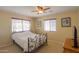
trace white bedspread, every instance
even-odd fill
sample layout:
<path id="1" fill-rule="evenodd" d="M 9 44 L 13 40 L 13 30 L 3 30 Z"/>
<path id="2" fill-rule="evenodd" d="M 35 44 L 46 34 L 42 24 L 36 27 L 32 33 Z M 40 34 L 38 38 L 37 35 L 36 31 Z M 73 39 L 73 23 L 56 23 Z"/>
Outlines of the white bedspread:
<path id="1" fill-rule="evenodd" d="M 33 39 L 35 39 L 35 35 L 37 34 L 34 34 L 28 31 L 29 32 L 23 32 L 15 33 L 12 35 L 12 39 L 19 45 L 24 49 L 24 51 L 28 52 L 28 39 L 29 37 Z M 32 41 L 31 44 L 34 44 L 33 46 L 35 46 L 34 41 L 33 43 Z"/>
<path id="2" fill-rule="evenodd" d="M 37 48 L 41 45 L 46 41 L 46 39 L 45 35 L 43 35 L 35 34 L 29 31 L 25 31 L 27 32 L 20 32 L 12 34 L 12 39 L 19 45 L 24 49 L 24 52 L 28 52 L 28 43 L 30 43 L 29 45 L 33 48 L 30 48 L 29 52 L 30 51 L 34 49 Z M 28 42 L 28 37 L 30 41 L 31 42 Z M 31 41 L 32 39 L 32 43 Z"/>

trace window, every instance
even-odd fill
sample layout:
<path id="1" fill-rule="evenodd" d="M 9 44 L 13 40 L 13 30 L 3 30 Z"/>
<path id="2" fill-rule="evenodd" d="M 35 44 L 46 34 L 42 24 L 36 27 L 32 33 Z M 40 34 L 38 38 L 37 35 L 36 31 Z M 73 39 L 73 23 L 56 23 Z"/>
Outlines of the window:
<path id="1" fill-rule="evenodd" d="M 30 21 L 24 21 L 23 19 L 23 31 L 30 30 Z"/>
<path id="2" fill-rule="evenodd" d="M 12 32 L 14 32 L 25 31 L 30 30 L 30 21 L 20 20 L 16 19 L 12 19 Z"/>
<path id="3" fill-rule="evenodd" d="M 44 22 L 44 31 L 56 31 L 56 20 L 47 20 L 45 21 Z"/>

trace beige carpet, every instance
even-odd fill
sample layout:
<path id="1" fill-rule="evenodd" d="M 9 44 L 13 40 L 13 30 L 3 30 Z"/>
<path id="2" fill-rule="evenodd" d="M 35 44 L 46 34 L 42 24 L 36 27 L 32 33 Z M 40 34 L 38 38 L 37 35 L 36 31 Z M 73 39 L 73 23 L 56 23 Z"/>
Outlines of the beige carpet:
<path id="1" fill-rule="evenodd" d="M 12 44 L 12 45 L 1 48 L 0 49 L 0 53 L 22 53 L 23 52 L 21 48 L 15 44 Z"/>
<path id="2" fill-rule="evenodd" d="M 54 42 L 50 41 L 52 42 L 48 42 L 48 45 L 46 45 L 40 48 L 37 52 L 40 53 L 62 53 L 63 52 L 63 48 L 62 44 L 61 44 Z"/>
<path id="3" fill-rule="evenodd" d="M 40 48 L 35 52 L 37 53 L 62 53 L 63 51 L 63 49 L 62 44 L 51 41 L 48 41 L 48 45 L 45 45 Z M 23 52 L 21 48 L 17 45 L 15 43 L 11 45 L 6 47 L 0 48 L 0 53 L 22 53 Z"/>

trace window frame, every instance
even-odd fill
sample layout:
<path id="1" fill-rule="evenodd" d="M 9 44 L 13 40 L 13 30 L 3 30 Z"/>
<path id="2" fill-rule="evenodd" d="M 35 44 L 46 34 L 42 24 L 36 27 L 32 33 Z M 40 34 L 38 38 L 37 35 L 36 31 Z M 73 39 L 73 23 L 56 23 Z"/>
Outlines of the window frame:
<path id="1" fill-rule="evenodd" d="M 30 25 L 29 28 L 30 26 L 29 30 L 25 30 L 28 31 L 31 29 L 31 21 L 29 20 L 24 19 L 16 18 L 11 18 L 11 32 L 24 32 L 23 27 L 23 21 L 29 21 Z M 13 19 L 16 20 L 21 20 L 22 31 L 17 31 L 13 30 L 12 25 L 13 27 L 12 22 Z"/>
<path id="2" fill-rule="evenodd" d="M 46 19 L 43 21 L 43 29 L 45 32 L 56 32 L 57 30 L 56 28 L 55 31 L 51 31 L 51 30 L 47 31 L 44 29 L 45 27 L 44 27 L 44 23 L 45 21 L 55 20 L 56 23 L 55 24 L 57 23 L 56 18 L 52 18 L 52 19 Z M 51 26 L 51 25 L 50 26 Z M 56 26 L 55 27 L 56 27 Z M 51 28 L 51 27 L 50 28 Z"/>

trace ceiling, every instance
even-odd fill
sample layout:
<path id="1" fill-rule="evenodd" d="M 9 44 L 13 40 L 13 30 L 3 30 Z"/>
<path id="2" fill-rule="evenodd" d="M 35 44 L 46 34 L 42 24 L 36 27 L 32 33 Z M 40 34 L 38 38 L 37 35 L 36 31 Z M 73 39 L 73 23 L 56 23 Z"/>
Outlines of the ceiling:
<path id="1" fill-rule="evenodd" d="M 78 8 L 78 6 L 44 6 L 47 8 L 49 7 L 50 9 L 46 11 L 47 12 L 42 14 L 38 14 L 35 12 L 31 12 L 34 11 L 36 6 L 0 6 L 0 10 L 9 11 L 9 12 L 13 12 L 27 16 L 36 17 L 45 16 L 58 13 L 70 10 L 73 10 Z"/>

